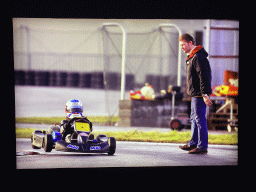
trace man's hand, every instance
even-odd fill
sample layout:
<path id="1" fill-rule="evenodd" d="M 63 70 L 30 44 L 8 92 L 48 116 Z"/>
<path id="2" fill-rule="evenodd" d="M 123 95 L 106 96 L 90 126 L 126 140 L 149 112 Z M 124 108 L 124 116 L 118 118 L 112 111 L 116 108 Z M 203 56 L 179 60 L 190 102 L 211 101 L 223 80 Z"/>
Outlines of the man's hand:
<path id="1" fill-rule="evenodd" d="M 208 96 L 204 96 L 203 99 L 206 105 L 208 106 L 212 106 L 213 104 L 209 98 Z"/>

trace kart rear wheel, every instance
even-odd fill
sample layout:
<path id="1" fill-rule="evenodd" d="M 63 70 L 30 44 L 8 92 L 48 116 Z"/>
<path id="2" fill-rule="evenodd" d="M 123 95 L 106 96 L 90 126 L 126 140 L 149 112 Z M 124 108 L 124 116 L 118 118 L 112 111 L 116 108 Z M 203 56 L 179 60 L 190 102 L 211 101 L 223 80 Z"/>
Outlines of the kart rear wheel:
<path id="1" fill-rule="evenodd" d="M 116 147 L 116 139 L 114 137 L 110 137 L 108 138 L 109 150 L 108 155 L 113 155 L 115 153 Z"/>
<path id="2" fill-rule="evenodd" d="M 32 133 L 31 140 L 31 145 L 33 149 L 40 149 L 40 147 L 38 147 L 34 145 L 33 146 L 34 136 Z"/>
<path id="3" fill-rule="evenodd" d="M 53 142 L 54 144 L 53 139 L 51 134 L 46 134 L 43 141 L 43 147 L 45 152 L 51 152 L 53 147 Z"/>

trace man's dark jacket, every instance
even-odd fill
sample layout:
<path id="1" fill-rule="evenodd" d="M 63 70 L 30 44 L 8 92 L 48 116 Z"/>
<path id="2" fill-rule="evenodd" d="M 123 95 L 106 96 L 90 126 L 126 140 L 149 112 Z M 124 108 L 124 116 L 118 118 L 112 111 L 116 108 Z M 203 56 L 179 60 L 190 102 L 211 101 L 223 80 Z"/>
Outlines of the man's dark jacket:
<path id="1" fill-rule="evenodd" d="M 211 84 L 211 70 L 208 59 L 207 58 L 208 54 L 205 50 L 201 45 L 199 45 L 194 48 L 189 56 L 188 56 L 186 60 L 187 66 L 187 94 L 192 97 L 195 96 L 202 96 L 202 94 L 206 94 L 209 95 L 212 93 Z"/>

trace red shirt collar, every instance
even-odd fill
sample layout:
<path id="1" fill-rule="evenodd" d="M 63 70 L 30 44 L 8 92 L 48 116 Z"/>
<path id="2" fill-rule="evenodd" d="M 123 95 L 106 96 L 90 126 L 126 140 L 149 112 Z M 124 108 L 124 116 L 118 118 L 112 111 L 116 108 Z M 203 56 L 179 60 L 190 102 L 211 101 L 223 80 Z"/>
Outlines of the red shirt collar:
<path id="1" fill-rule="evenodd" d="M 195 47 L 187 58 L 186 61 L 193 57 L 197 52 L 203 48 L 201 45 L 199 45 Z"/>

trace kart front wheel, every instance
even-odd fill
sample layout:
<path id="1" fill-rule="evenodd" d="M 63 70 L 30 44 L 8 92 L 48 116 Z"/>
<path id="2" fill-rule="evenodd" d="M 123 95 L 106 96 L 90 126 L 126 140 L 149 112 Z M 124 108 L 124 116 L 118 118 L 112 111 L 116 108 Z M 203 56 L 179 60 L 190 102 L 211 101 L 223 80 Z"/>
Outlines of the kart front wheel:
<path id="1" fill-rule="evenodd" d="M 108 138 L 109 150 L 108 155 L 113 155 L 115 153 L 116 147 L 116 139 L 114 137 L 110 137 Z"/>
<path id="2" fill-rule="evenodd" d="M 54 144 L 53 139 L 51 134 L 46 134 L 43 141 L 43 147 L 45 152 L 51 152 L 53 147 L 53 142 Z"/>

